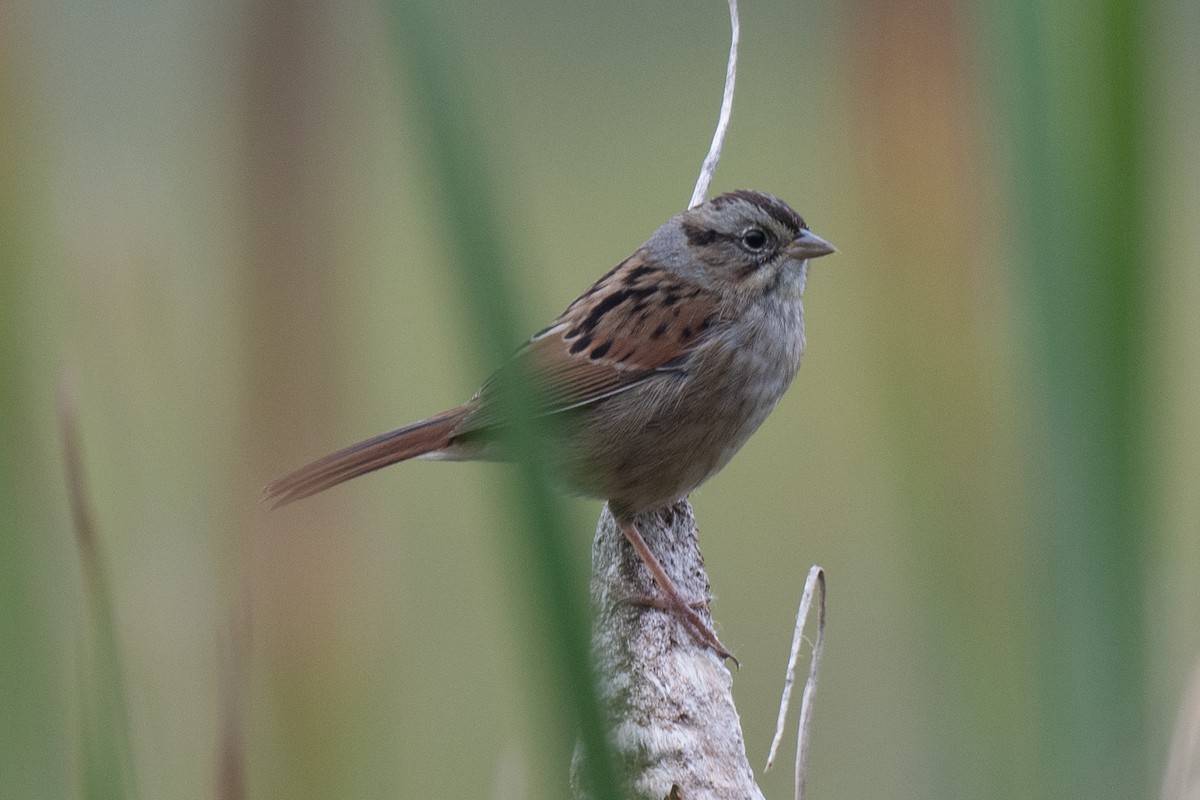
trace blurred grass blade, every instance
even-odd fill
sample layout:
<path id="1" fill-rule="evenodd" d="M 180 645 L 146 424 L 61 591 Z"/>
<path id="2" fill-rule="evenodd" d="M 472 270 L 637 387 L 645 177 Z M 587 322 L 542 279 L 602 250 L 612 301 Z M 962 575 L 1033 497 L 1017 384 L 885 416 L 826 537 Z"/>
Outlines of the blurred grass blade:
<path id="1" fill-rule="evenodd" d="M 58 462 L 44 453 L 47 437 L 53 442 L 52 414 L 48 414 L 40 379 L 40 348 L 53 339 L 52 313 L 31 298 L 31 289 L 39 281 L 54 281 L 57 276 L 45 261 L 38 246 L 45 227 L 40 214 L 48 201 L 38 185 L 43 132 L 35 112 L 39 81 L 29 65 L 38 63 L 29 56 L 34 38 L 21 23 L 26 16 L 7 4 L 0 12 L 0 107 L 4 108 L 0 129 L 0 455 L 0 686 L 4 687 L 0 722 L 0 795 L 32 799 L 64 797 L 75 782 L 63 765 L 70 752 L 62 732 L 64 693 L 58 665 L 59 620 L 47 614 L 47 600 L 61 585 L 48 579 L 55 571 L 54 543 L 42 533 L 58 522 L 42 503 L 49 490 L 39 478 Z"/>
<path id="2" fill-rule="evenodd" d="M 458 61 L 460 53 L 425 7 L 411 0 L 392 0 L 391 15 L 397 53 L 427 128 L 427 148 L 434 196 L 453 235 L 446 237 L 457 272 L 467 319 L 474 325 L 473 338 L 480 343 L 480 357 L 489 369 L 503 363 L 527 332 L 518 328 L 515 298 L 504 276 L 513 272 L 513 260 L 505 246 L 506 237 L 493 211 L 500 206 L 490 184 L 481 135 L 471 115 L 472 102 Z M 541 435 L 532 421 L 527 385 L 514 370 L 503 370 L 496 395 L 503 416 L 513 421 L 506 431 L 518 468 L 519 488 L 512 498 L 520 512 L 512 543 L 518 559 L 528 558 L 530 599 L 552 650 L 549 659 L 566 694 L 557 705 L 565 716 L 563 731 L 577 726 L 587 757 L 585 774 L 594 800 L 618 800 L 618 784 L 607 742 L 605 721 L 597 696 L 589 655 L 589 618 L 583 601 L 586 578 L 570 556 L 566 537 L 586 535 L 563 526 L 562 502 L 550 489 L 541 455 Z"/>
<path id="3" fill-rule="evenodd" d="M 1144 30 L 1150 10 L 1135 0 L 1050 3 L 1023 0 L 997 13 L 1000 40 L 1013 48 L 1003 54 L 1013 89 L 1007 113 L 1013 124 L 1019 233 L 1012 244 L 1023 259 L 1034 332 L 1031 363 L 1036 385 L 1036 523 L 1031 543 L 1038 567 L 1036 664 L 1039 673 L 1046 797 L 1123 798 L 1149 795 L 1146 742 L 1144 564 L 1149 538 L 1146 522 L 1146 409 L 1140 390 L 1147 316 L 1144 299 L 1154 261 L 1146 246 L 1147 204 L 1143 153 L 1146 52 Z"/>
<path id="4" fill-rule="evenodd" d="M 76 542 L 79 549 L 89 618 L 82 637 L 86 641 L 79 651 L 88 655 L 79 662 L 80 766 L 81 787 L 85 798 L 100 800 L 118 800 L 135 797 L 133 760 L 124 686 L 110 595 L 86 494 L 77 420 L 77 407 L 73 378 L 65 375 L 60 382 L 58 407 L 69 500 Z"/>
<path id="5" fill-rule="evenodd" d="M 251 592 L 247 585 L 238 595 L 230 610 L 223 644 L 218 685 L 218 731 L 216 773 L 216 797 L 220 800 L 246 800 L 245 730 L 244 722 L 247 673 L 249 669 L 252 611 Z"/>

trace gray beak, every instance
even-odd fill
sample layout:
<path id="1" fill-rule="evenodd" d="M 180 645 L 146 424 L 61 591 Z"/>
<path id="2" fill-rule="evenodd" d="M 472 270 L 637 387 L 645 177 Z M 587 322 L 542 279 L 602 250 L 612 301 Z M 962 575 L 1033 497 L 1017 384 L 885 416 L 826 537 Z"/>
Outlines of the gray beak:
<path id="1" fill-rule="evenodd" d="M 802 259 L 815 258 L 836 252 L 836 248 L 832 245 L 815 234 L 808 230 L 802 230 L 798 236 L 791 242 L 788 248 L 789 254 Z"/>

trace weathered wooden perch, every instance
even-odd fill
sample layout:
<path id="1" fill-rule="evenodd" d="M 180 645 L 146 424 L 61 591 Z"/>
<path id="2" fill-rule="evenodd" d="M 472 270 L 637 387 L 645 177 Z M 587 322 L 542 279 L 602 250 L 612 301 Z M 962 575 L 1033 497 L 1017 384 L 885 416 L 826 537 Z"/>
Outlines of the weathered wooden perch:
<path id="1" fill-rule="evenodd" d="M 747 759 L 739 720 L 731 695 L 732 675 L 713 651 L 699 645 L 669 612 L 630 602 L 630 598 L 654 597 L 658 593 L 653 578 L 618 530 L 606 506 L 598 524 L 593 547 L 591 593 L 593 612 L 592 647 L 601 698 L 608 716 L 615 753 L 626 781 L 626 797 L 638 800 L 665 800 L 669 795 L 683 800 L 763 800 Z M 637 518 L 638 529 L 673 581 L 685 595 L 706 602 L 712 597 L 699 546 L 695 518 L 689 502 L 683 501 L 670 508 Z M 575 800 L 588 797 L 580 784 L 580 753 L 577 748 L 571 783 Z M 711 623 L 709 611 L 704 607 L 700 615 Z"/>

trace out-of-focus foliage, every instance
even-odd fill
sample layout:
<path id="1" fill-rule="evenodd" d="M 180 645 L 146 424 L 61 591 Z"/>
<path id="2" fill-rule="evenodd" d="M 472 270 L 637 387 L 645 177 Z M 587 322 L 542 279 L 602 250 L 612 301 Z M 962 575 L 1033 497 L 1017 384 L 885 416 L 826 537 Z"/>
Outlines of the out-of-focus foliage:
<path id="1" fill-rule="evenodd" d="M 262 483 L 320 453 L 462 401 L 482 378 L 479 354 L 520 342 L 480 343 L 452 262 L 464 220 L 444 213 L 412 76 L 384 8 L 338 3 L 9 3 L 0 13 L 0 577 L 0 797 L 79 796 L 80 629 L 87 616 L 54 425 L 54 386 L 63 363 L 76 365 L 85 466 L 112 599 L 141 797 L 212 797 L 217 780 L 223 630 L 239 603 L 250 603 L 244 718 L 248 790 L 259 796 L 562 797 L 573 739 L 558 726 L 542 639 L 526 622 L 529 609 L 497 485 L 507 466 L 407 463 L 272 514 L 257 502 Z M 1200 655 L 1200 423 L 1200 152 L 1200 14 L 1192 4 L 781 3 L 743 1 L 743 55 L 732 127 L 713 190 L 755 187 L 786 197 L 840 253 L 814 264 L 807 295 L 808 351 L 797 384 L 735 462 L 695 496 L 721 637 L 743 660 L 734 684 L 752 761 L 764 759 L 795 606 L 809 563 L 829 570 L 829 629 L 809 775 L 810 790 L 833 797 L 1124 797 L 1154 793 L 1185 678 Z M 686 203 L 716 118 L 728 36 L 725 3 L 535 3 L 429 3 L 452 40 L 482 123 L 502 246 L 519 260 L 506 276 L 531 333 Z M 577 572 L 583 574 L 598 503 L 571 502 Z M 762 779 L 769 797 L 790 791 L 784 769 Z"/>

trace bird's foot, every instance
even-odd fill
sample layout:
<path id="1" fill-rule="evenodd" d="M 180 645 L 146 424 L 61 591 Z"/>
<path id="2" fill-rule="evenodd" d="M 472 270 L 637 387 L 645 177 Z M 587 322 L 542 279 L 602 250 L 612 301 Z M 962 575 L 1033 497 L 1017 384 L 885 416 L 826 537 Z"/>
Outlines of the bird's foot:
<path id="1" fill-rule="evenodd" d="M 708 600 L 689 602 L 676 592 L 667 596 L 653 596 L 630 598 L 625 600 L 628 604 L 658 609 L 674 615 L 698 644 L 712 649 L 720 658 L 732 660 L 736 666 L 740 668 L 740 663 L 734 654 L 723 645 L 713 630 L 711 625 L 702 618 L 698 611 L 708 609 Z"/>

